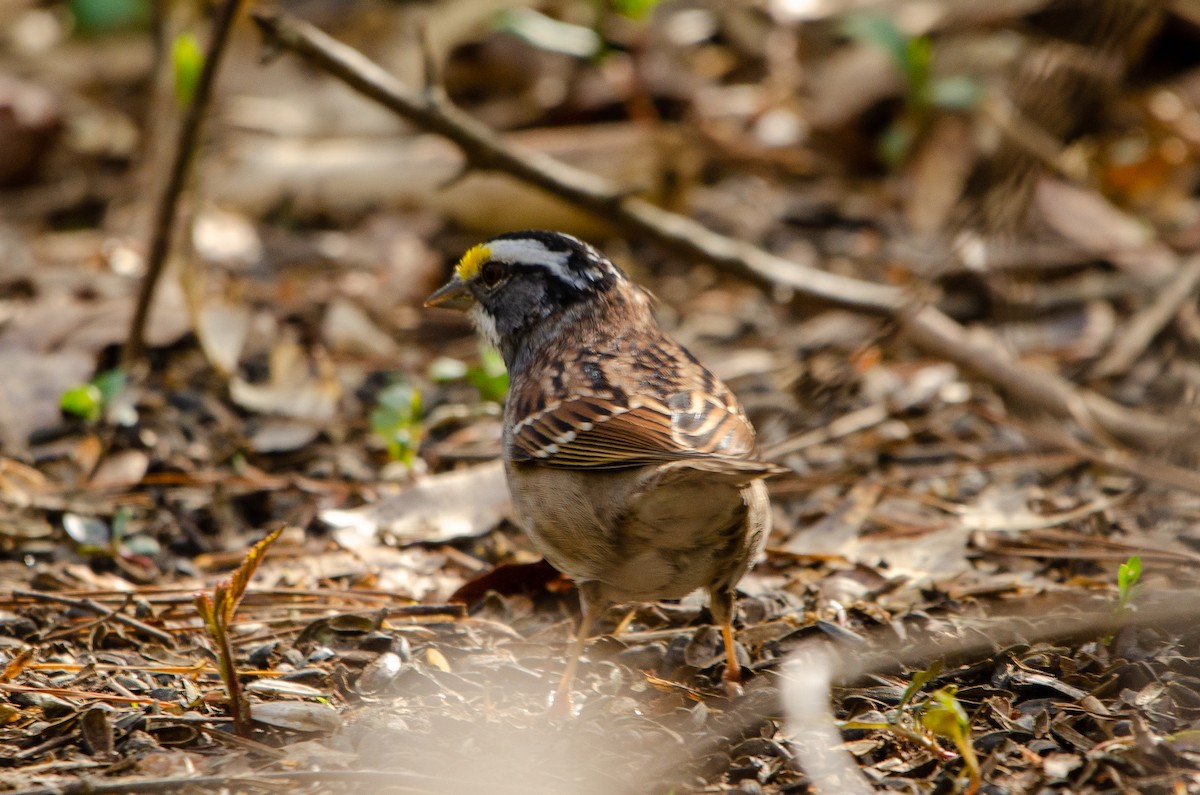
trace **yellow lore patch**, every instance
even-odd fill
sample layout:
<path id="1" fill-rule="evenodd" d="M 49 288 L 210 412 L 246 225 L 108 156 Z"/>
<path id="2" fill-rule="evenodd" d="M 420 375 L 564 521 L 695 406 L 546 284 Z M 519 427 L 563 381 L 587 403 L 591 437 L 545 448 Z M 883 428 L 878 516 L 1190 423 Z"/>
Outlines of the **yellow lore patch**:
<path id="1" fill-rule="evenodd" d="M 476 276 L 484 264 L 490 260 L 491 256 L 490 250 L 486 245 L 480 244 L 469 249 L 462 257 L 456 267 L 456 274 L 460 280 L 465 282 Z"/>

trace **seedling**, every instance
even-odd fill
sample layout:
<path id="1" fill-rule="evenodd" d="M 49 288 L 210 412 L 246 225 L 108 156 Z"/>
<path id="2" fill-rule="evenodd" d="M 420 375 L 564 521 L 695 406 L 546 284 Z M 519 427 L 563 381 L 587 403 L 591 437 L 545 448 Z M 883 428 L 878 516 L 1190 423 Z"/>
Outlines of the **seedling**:
<path id="1" fill-rule="evenodd" d="M 643 20 L 649 17 L 661 0 L 613 0 L 612 6 L 615 11 L 620 14 L 634 20 Z"/>
<path id="2" fill-rule="evenodd" d="M 113 403 L 124 388 L 126 381 L 126 374 L 121 369 L 112 369 L 96 375 L 91 381 L 73 386 L 64 391 L 60 398 L 60 410 L 67 414 L 80 418 L 89 423 L 95 423 L 102 419 L 109 405 Z"/>
<path id="3" fill-rule="evenodd" d="M 179 107 L 186 107 L 193 99 L 204 64 L 204 55 L 195 36 L 186 32 L 180 34 L 175 38 L 172 49 L 172 59 L 175 94 Z"/>
<path id="4" fill-rule="evenodd" d="M 151 0 L 71 0 L 68 5 L 74 23 L 73 32 L 78 35 L 87 37 L 145 29 L 151 20 Z"/>
<path id="5" fill-rule="evenodd" d="M 956 696 L 958 686 L 948 685 L 932 693 L 919 709 L 921 725 L 936 735 L 950 739 L 958 750 L 968 773 L 969 782 L 964 795 L 974 795 L 981 783 L 979 762 L 973 748 L 969 717 Z"/>
<path id="6" fill-rule="evenodd" d="M 933 42 L 926 36 L 909 37 L 900 30 L 891 18 L 873 14 L 852 14 L 843 21 L 842 30 L 846 36 L 884 51 L 902 75 L 905 85 L 904 110 L 882 135 L 878 147 L 880 158 L 890 166 L 899 165 L 908 154 L 914 141 L 929 123 L 935 109 L 966 111 L 972 108 L 982 99 L 982 88 L 976 80 L 962 75 L 935 77 L 932 70 Z"/>
<path id="7" fill-rule="evenodd" d="M 501 11 L 494 19 L 493 26 L 495 30 L 507 33 L 538 49 L 584 59 L 595 57 L 604 49 L 604 40 L 592 29 L 558 20 L 530 8 L 514 8 Z"/>
<path id="8" fill-rule="evenodd" d="M 382 439 L 392 460 L 399 461 L 410 467 L 414 462 L 423 431 L 422 423 L 421 394 L 417 388 L 409 384 L 402 382 L 389 386 L 380 392 L 377 405 L 370 415 L 371 430 Z"/>
<path id="9" fill-rule="evenodd" d="M 428 375 L 431 380 L 442 383 L 464 379 L 478 390 L 483 400 L 496 403 L 502 403 L 508 391 L 509 379 L 502 357 L 494 348 L 483 346 L 480 350 L 480 365 L 470 366 L 460 360 L 444 357 L 435 360 L 430 366 Z"/>
<path id="10" fill-rule="evenodd" d="M 508 390 L 509 378 L 502 358 L 499 352 L 493 348 L 483 347 L 480 352 L 480 366 L 467 368 L 466 379 L 479 390 L 481 397 L 485 400 L 498 403 L 503 402 Z"/>
<path id="11" fill-rule="evenodd" d="M 282 527 L 271 533 L 251 548 L 238 568 L 231 577 L 217 583 L 211 596 L 206 593 L 198 593 L 194 598 L 194 605 L 204 622 L 205 628 L 218 656 L 218 669 L 227 692 L 235 730 L 239 736 L 249 736 L 251 729 L 250 704 L 240 686 L 229 633 L 229 628 L 250 581 L 269 548 L 278 538 L 282 532 Z"/>
<path id="12" fill-rule="evenodd" d="M 923 688 L 941 673 L 942 661 L 935 661 L 928 669 L 914 673 L 897 706 L 888 712 L 884 722 L 847 721 L 841 724 L 844 729 L 883 730 L 904 738 L 922 747 L 941 760 L 953 759 L 953 755 L 938 744 L 935 737 L 943 737 L 953 742 L 967 770 L 969 781 L 965 791 L 966 795 L 974 795 L 980 785 L 980 767 L 972 745 L 969 717 L 956 696 L 957 687 L 952 685 L 941 688 L 923 698 L 917 698 Z"/>
<path id="13" fill-rule="evenodd" d="M 1141 556 L 1133 555 L 1120 565 L 1118 572 L 1118 604 L 1115 611 L 1116 615 L 1121 615 L 1132 611 L 1132 601 L 1140 590 L 1139 583 L 1142 570 Z"/>
<path id="14" fill-rule="evenodd" d="M 62 520 L 63 530 L 71 540 L 75 542 L 79 553 L 91 557 L 121 558 L 141 566 L 152 566 L 152 558 L 162 550 L 153 537 L 147 535 L 130 533 L 130 526 L 134 512 L 127 506 L 119 506 L 109 523 L 98 517 L 69 512 L 64 513 Z"/>

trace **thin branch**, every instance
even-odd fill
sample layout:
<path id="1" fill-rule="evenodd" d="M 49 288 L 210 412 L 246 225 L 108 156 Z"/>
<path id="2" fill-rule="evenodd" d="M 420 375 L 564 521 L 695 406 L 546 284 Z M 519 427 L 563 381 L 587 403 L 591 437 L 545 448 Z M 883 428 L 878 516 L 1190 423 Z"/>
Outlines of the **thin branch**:
<path id="1" fill-rule="evenodd" d="M 1186 302 L 1193 300 L 1200 285 L 1200 256 L 1193 256 L 1182 265 L 1170 282 L 1164 285 L 1157 298 L 1150 304 L 1135 314 L 1128 322 L 1123 333 L 1116 337 L 1112 346 L 1101 360 L 1092 367 L 1090 374 L 1093 378 L 1102 378 L 1118 374 L 1127 370 L 1150 343 L 1177 314 Z"/>
<path id="2" fill-rule="evenodd" d="M 232 27 L 242 8 L 245 0 L 224 0 L 213 23 L 207 52 L 193 95 L 181 124 L 177 144 L 166 184 L 156 206 L 148 249 L 145 272 L 121 359 L 122 366 L 128 373 L 141 358 L 145 347 L 145 330 L 155 294 L 171 249 L 179 199 L 188 180 L 197 145 L 209 107 L 216 75 L 226 49 Z M 163 64 L 169 63 L 169 58 L 163 57 Z"/>
<path id="3" fill-rule="evenodd" d="M 506 172 L 626 229 L 708 261 L 764 285 L 786 287 L 817 300 L 843 308 L 891 317 L 914 345 L 987 380 L 1019 404 L 1033 405 L 1059 418 L 1074 419 L 1102 439 L 1110 435 L 1140 449 L 1160 450 L 1172 440 L 1200 437 L 1200 428 L 1182 426 L 1178 421 L 1121 405 L 1092 391 L 1082 389 L 1055 373 L 1031 368 L 1014 359 L 993 336 L 982 330 L 968 330 L 932 306 L 922 306 L 903 289 L 830 273 L 778 257 L 754 245 L 713 232 L 692 219 L 658 207 L 639 197 L 629 195 L 606 179 L 563 164 L 543 154 L 514 147 L 489 128 L 448 102 L 440 91 L 417 92 L 405 86 L 360 53 L 330 37 L 311 25 L 281 12 L 266 10 L 252 14 L 268 43 L 293 52 L 402 117 L 457 144 L 473 167 Z"/>
<path id="4" fill-rule="evenodd" d="M 173 647 L 175 643 L 174 637 L 166 632 L 119 612 L 110 611 L 107 607 L 90 599 L 76 599 L 54 594 L 18 589 L 14 589 L 10 592 L 12 597 L 61 604 L 80 610 L 111 618 L 112 620 L 126 625 L 153 638 L 168 647 Z"/>

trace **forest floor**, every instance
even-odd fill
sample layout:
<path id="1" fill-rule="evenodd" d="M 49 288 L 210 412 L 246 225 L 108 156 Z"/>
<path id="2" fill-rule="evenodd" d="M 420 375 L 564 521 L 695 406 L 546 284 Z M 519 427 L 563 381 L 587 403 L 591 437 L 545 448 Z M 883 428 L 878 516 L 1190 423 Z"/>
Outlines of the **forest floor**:
<path id="1" fill-rule="evenodd" d="M 427 9 L 427 36 L 450 96 L 513 143 L 598 174 L 781 258 L 927 301 L 1023 372 L 1062 377 L 1066 409 L 972 363 L 969 348 L 936 352 L 899 317 L 863 312 L 674 248 L 495 173 L 467 172 L 453 144 L 405 125 L 286 52 L 264 66 L 252 24 L 239 19 L 183 207 L 177 249 L 146 326 L 147 351 L 132 369 L 116 371 L 145 266 L 147 232 L 180 120 L 174 87 L 145 30 L 72 37 L 48 4 L 7 0 L 15 21 L 0 49 L 0 214 L 0 791 L 23 793 L 229 791 L 652 793 L 960 792 L 1200 793 L 1200 477 L 1195 474 L 1200 383 L 1200 58 L 1200 19 L 1183 4 L 1145 3 L 1148 22 L 1063 34 L 1055 3 L 996 2 L 985 20 L 952 3 L 932 22 L 782 18 L 752 4 L 663 3 L 649 20 L 612 14 L 588 26 L 573 2 L 538 4 L 548 15 L 460 25 L 482 11 Z M 505 375 L 462 318 L 420 306 L 462 252 L 493 231 L 555 227 L 590 239 L 657 296 L 662 323 L 737 392 L 756 426 L 763 454 L 791 471 L 770 481 L 775 525 L 764 559 L 739 585 L 737 640 L 750 665 L 742 696 L 724 693 L 722 644 L 701 598 L 613 608 L 585 655 L 572 718 L 552 720 L 546 709 L 579 613 L 573 585 L 542 561 L 512 519 L 498 450 Z M 289 5 L 417 86 L 422 62 L 403 4 L 360 2 L 351 14 L 315 0 Z M 251 546 L 276 529 L 226 633 L 253 723 L 236 727 L 218 653 L 196 600 L 236 573 Z M 1026 98 L 1019 65 L 1046 56 L 1049 39 L 1121 55 L 1121 66 L 1068 94 Z M 1026 142 L 1027 189 L 1005 199 L 1021 227 L 963 212 L 989 202 L 989 124 Z M 1036 140 L 1002 125 L 985 99 L 1008 91 Z M 572 32 L 594 32 L 608 47 L 587 57 L 564 50 Z M 1141 417 L 1167 424 L 1169 436 L 1139 438 Z M 984 60 L 1010 81 L 996 86 L 968 65 Z M 816 748 L 821 726 L 835 732 L 835 749 Z M 1057 106 L 1081 124 L 1068 131 L 1054 121 Z"/>

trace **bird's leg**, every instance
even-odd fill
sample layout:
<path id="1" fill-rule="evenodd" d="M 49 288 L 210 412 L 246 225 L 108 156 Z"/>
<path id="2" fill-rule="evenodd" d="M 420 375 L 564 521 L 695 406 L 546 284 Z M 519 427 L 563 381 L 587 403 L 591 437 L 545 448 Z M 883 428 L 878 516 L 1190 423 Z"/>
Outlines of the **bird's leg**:
<path id="1" fill-rule="evenodd" d="M 720 625 L 726 657 L 726 666 L 723 676 L 724 686 L 727 694 L 730 698 L 742 695 L 740 683 L 742 671 L 736 652 L 736 645 L 733 633 L 734 594 L 732 589 L 722 589 L 712 588 L 710 592 L 710 610 L 716 623 Z"/>
<path id="2" fill-rule="evenodd" d="M 571 689 L 577 668 L 593 626 L 605 605 L 599 584 L 594 582 L 579 582 L 578 587 L 581 609 L 581 620 L 574 639 L 568 652 L 567 662 L 550 707 L 551 717 L 566 718 L 571 716 L 573 707 Z"/>

